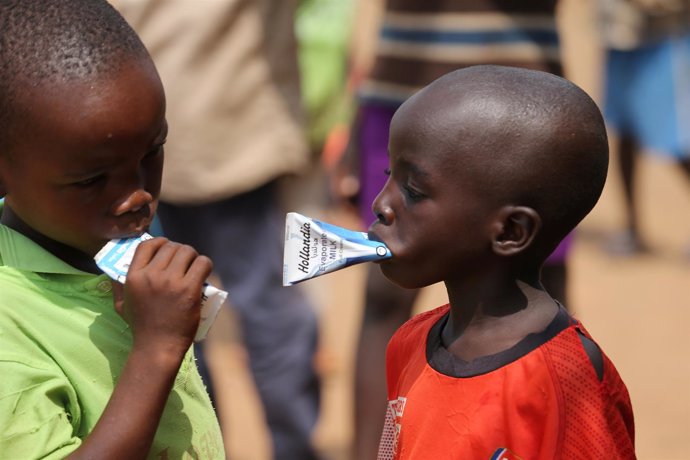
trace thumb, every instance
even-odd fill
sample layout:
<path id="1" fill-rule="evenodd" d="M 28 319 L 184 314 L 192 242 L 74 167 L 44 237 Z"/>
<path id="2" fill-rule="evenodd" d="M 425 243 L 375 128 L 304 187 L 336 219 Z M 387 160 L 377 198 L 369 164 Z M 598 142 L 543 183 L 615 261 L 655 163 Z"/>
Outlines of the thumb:
<path id="1" fill-rule="evenodd" d="M 112 283 L 113 305 L 116 312 L 124 319 L 124 288 L 123 284 L 113 280 Z"/>

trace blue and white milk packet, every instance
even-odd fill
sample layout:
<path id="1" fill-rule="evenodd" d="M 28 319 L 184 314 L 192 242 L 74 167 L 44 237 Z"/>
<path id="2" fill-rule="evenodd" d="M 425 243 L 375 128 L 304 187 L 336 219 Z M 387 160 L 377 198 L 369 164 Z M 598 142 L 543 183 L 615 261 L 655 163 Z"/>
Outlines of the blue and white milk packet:
<path id="1" fill-rule="evenodd" d="M 390 250 L 381 242 L 370 240 L 366 232 L 362 232 L 350 230 L 307 217 L 297 213 L 291 212 L 286 215 L 285 241 L 283 269 L 283 285 L 288 286 L 356 264 L 387 259 L 392 257 Z"/>
<path id="2" fill-rule="evenodd" d="M 124 284 L 126 280 L 126 276 L 139 243 L 154 238 L 150 234 L 144 233 L 137 237 L 111 240 L 98 252 L 94 258 L 98 267 L 112 279 Z M 201 303 L 200 322 L 194 338 L 196 342 L 203 340 L 206 336 L 228 294 L 227 292 L 216 288 L 205 282 L 201 293 L 202 299 Z"/>

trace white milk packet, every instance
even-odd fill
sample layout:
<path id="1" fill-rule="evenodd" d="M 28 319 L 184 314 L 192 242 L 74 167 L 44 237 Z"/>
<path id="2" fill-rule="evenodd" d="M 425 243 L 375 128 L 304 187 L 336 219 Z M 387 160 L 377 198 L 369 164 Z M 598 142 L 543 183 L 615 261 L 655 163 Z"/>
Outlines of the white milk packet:
<path id="1" fill-rule="evenodd" d="M 140 243 L 154 237 L 146 233 L 144 233 L 138 237 L 111 240 L 98 252 L 94 258 L 98 267 L 111 278 L 121 283 L 125 283 L 128 270 L 130 266 L 136 249 Z M 207 283 L 203 284 L 200 320 L 194 339 L 197 342 L 203 340 L 206 336 L 228 294 L 227 292 L 219 289 Z"/>
<path id="2" fill-rule="evenodd" d="M 366 232 L 362 232 L 350 230 L 307 217 L 297 213 L 292 212 L 287 214 L 286 219 L 283 271 L 283 285 L 288 286 L 359 263 L 382 260 L 392 257 L 390 250 L 381 242 L 370 240 Z"/>

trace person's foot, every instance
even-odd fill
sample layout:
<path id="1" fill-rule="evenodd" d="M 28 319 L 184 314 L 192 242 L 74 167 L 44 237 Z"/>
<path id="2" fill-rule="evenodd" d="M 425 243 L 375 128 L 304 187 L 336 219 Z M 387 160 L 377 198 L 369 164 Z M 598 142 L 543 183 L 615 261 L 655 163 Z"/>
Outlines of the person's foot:
<path id="1" fill-rule="evenodd" d="M 621 257 L 637 255 L 645 253 L 649 251 L 648 246 L 641 240 L 637 234 L 631 231 L 625 231 L 612 236 L 605 244 L 605 250 L 609 255 Z"/>

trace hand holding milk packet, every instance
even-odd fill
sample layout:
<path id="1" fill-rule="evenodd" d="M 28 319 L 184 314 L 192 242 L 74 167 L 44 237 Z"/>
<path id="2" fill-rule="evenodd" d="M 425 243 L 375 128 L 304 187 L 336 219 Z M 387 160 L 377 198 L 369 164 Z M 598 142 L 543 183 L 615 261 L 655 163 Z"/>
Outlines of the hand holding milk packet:
<path id="1" fill-rule="evenodd" d="M 136 249 L 140 243 L 154 237 L 146 233 L 144 233 L 138 237 L 111 240 L 98 252 L 94 258 L 98 267 L 111 278 L 121 283 L 125 283 L 127 272 L 130 266 Z M 200 322 L 193 341 L 198 342 L 205 338 L 227 296 L 226 292 L 205 283 L 201 294 L 202 298 L 200 317 Z"/>
<path id="2" fill-rule="evenodd" d="M 292 212 L 287 214 L 286 219 L 283 276 L 283 285 L 287 286 L 359 263 L 386 259 L 392 257 L 390 250 L 381 242 L 369 240 L 367 233 L 350 230 L 333 225 Z"/>

